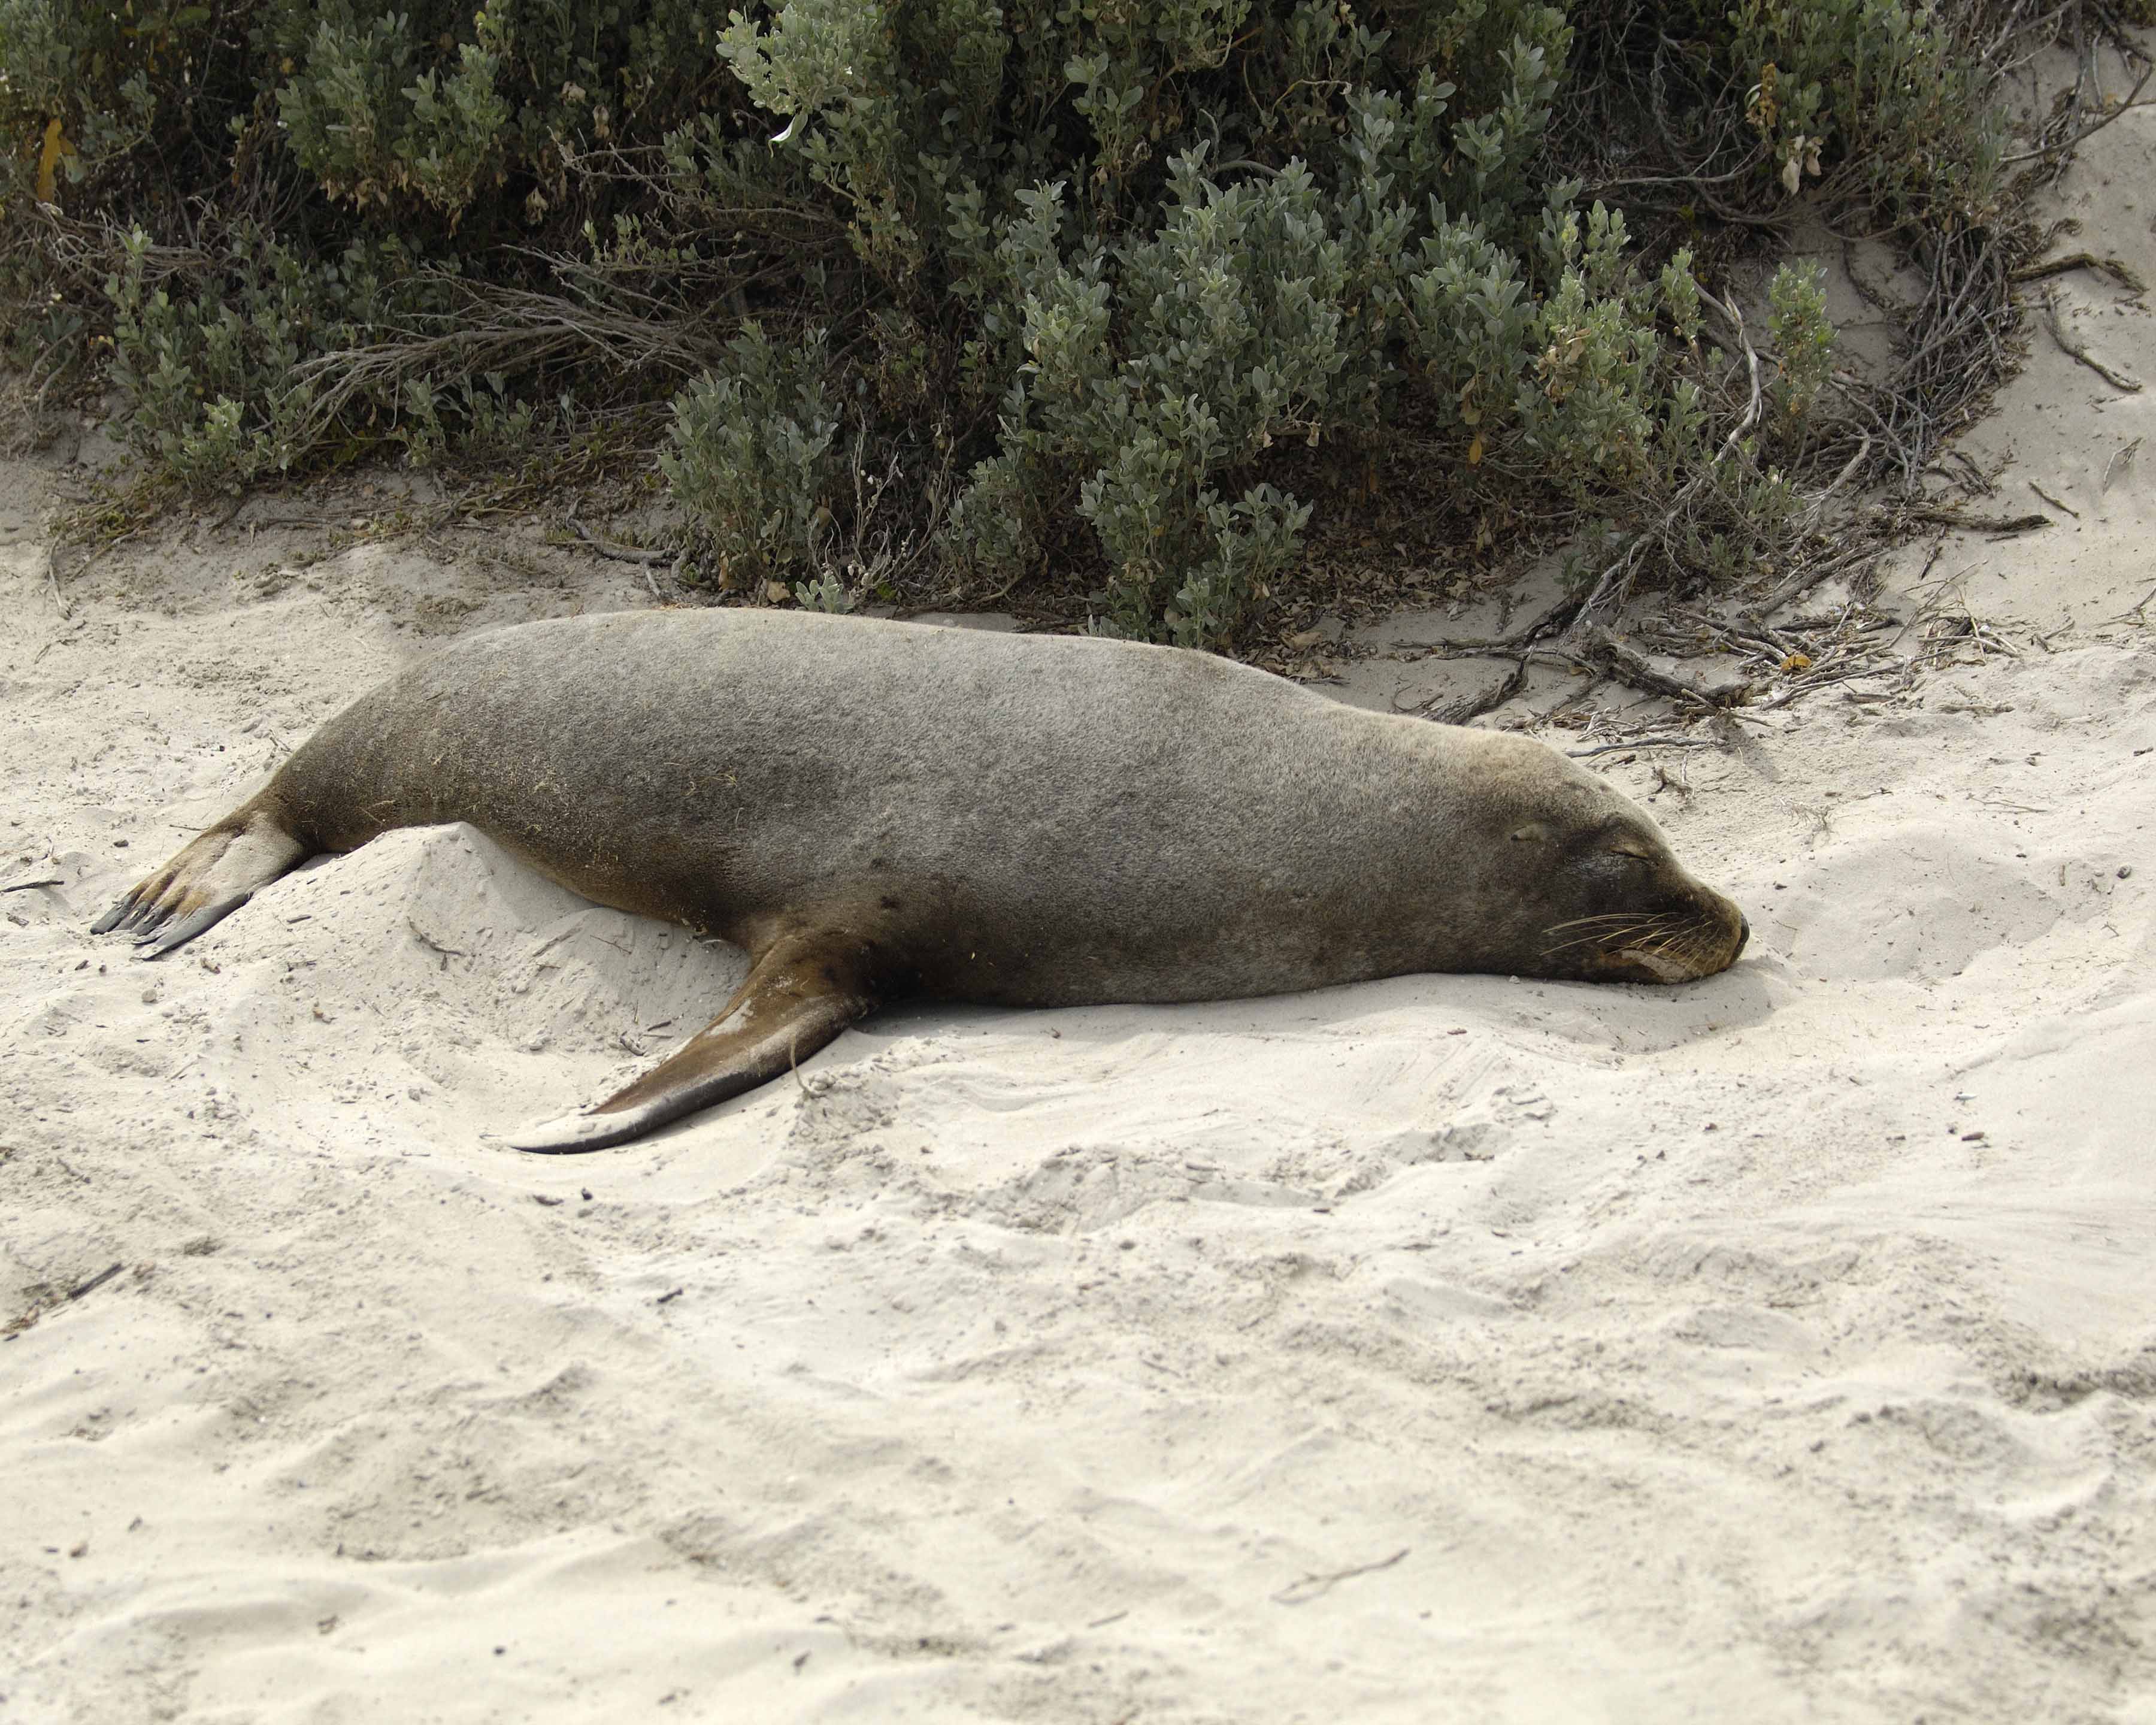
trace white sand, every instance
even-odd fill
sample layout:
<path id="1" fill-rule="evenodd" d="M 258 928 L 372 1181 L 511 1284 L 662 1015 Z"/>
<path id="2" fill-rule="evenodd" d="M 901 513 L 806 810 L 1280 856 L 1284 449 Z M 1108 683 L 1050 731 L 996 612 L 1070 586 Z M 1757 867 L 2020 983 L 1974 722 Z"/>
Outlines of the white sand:
<path id="1" fill-rule="evenodd" d="M 2156 584 L 2156 448 L 2113 459 L 2156 426 L 2156 395 L 2109 387 L 2035 328 L 2030 366 L 1971 448 L 2012 458 L 1997 506 L 2053 515 L 2048 532 L 1950 542 L 1938 566 L 2014 654 L 1966 652 L 1898 702 L 1817 696 L 1748 726 L 1742 748 L 1661 757 L 1692 786 L 1654 803 L 1685 856 L 1750 911 L 1753 949 L 1728 976 L 1668 993 L 1426 977 L 1273 1002 L 1034 1014 L 915 1009 L 876 1017 L 783 1082 L 644 1143 L 582 1159 L 520 1157 L 488 1132 L 595 1096 L 707 1017 L 739 973 L 732 954 L 571 899 L 459 829 L 406 834 L 291 877 L 175 959 L 142 966 L 85 923 L 352 694 L 452 629 L 648 600 L 634 571 L 539 552 L 557 584 L 487 561 L 503 539 L 346 551 L 295 571 L 295 535 L 186 535 L 66 574 L 61 620 L 36 532 L 69 451 L 0 470 L 1 883 L 62 878 L 0 899 L 0 1322 L 38 1311 L 0 1353 L 0 1722 L 968 1719 L 1065 1721 L 2156 1720 L 2156 632 L 2123 614 Z M 2156 114 L 2142 110 L 2095 140 L 2062 196 L 2090 244 L 2156 277 Z M 2061 284 L 2067 314 L 2109 363 L 2156 385 L 2156 321 L 2086 275 Z M 1644 795 L 1654 756 L 1608 770 Z"/>

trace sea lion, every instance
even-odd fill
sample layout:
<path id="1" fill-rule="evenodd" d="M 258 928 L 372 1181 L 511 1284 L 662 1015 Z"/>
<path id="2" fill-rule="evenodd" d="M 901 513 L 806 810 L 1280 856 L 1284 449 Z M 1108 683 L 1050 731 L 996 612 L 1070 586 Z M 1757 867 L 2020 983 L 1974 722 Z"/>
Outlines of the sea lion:
<path id="1" fill-rule="evenodd" d="M 1009 634 L 793 613 L 684 609 L 581 616 L 479 633 L 418 662 L 332 717 L 252 797 L 192 841 L 93 925 L 129 931 L 151 958 L 195 938 L 311 854 L 349 850 L 398 827 L 468 821 L 547 875 L 595 901 L 721 936 L 747 950 L 752 968 L 721 1015 L 666 1060 L 598 1106 L 510 1135 L 523 1149 L 578 1152 L 622 1142 L 782 1074 L 880 1002 L 904 995 L 1022 1006 L 1179 1001 L 1273 994 L 1415 972 L 1489 972 L 1548 978 L 1671 983 L 1707 976 L 1734 963 L 1749 933 L 1738 907 L 1685 871 L 1649 817 L 1621 793 L 1538 741 L 1349 708 L 1268 674 L 1198 652 L 1086 638 Z"/>

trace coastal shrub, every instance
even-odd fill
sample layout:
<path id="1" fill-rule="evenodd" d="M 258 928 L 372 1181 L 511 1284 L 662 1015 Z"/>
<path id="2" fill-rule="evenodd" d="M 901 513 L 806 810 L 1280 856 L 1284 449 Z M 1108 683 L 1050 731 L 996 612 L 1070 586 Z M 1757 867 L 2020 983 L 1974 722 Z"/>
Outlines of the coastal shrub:
<path id="1" fill-rule="evenodd" d="M 819 520 L 826 516 L 833 446 L 839 426 L 827 390 L 828 357 L 823 331 L 811 331 L 793 347 L 781 347 L 753 321 L 744 326 L 717 366 L 677 398 L 660 468 L 693 516 L 744 575 L 768 578 L 787 572 L 808 561 Z"/>
<path id="2" fill-rule="evenodd" d="M 1876 212 L 1880 219 L 1985 219 L 1997 214 L 2005 137 L 2003 112 L 1987 99 L 1975 69 L 1954 38 L 1945 8 L 1899 0 L 1742 0 L 1729 14 L 1728 59 L 1752 73 L 1745 120 L 1767 150 L 1762 167 L 1789 197 L 1824 176 L 1840 180 L 1840 194 Z"/>
<path id="3" fill-rule="evenodd" d="M 1390 446 L 1413 438 L 1427 508 L 1491 504 L 1637 526 L 1677 495 L 1718 495 L 1772 538 L 1780 478 L 1762 465 L 1829 443 L 1832 340 L 1815 288 L 1793 276 L 1774 286 L 1774 419 L 1731 441 L 1749 372 L 1696 261 L 1816 196 L 1876 230 L 1979 229 L 1998 218 L 2002 140 L 1962 9 L 1877 0 L 1741 0 L 1663 8 L 1512 0 L 1178 0 L 1146 8 L 1092 0 L 501 0 L 479 9 L 444 0 L 136 0 L 131 9 L 0 0 L 0 280 L 17 366 L 117 388 L 122 426 L 148 464 L 200 490 L 379 453 L 426 465 L 558 435 L 562 397 L 639 428 L 708 571 L 829 608 L 856 601 L 834 547 L 860 544 L 865 511 L 921 553 L 904 565 L 943 594 L 1075 583 L 1098 629 L 1152 639 L 1231 646 L 1301 553 L 1316 511 L 1353 506 Z M 1695 200 L 1638 215 L 1581 177 L 1617 157 L 1646 161 Z M 1706 578 L 1758 549 L 1723 511 L 1714 535 L 1671 547 Z M 1609 121 L 1589 150 L 1576 135 L 1589 110 Z"/>
<path id="4" fill-rule="evenodd" d="M 124 427 L 136 448 L 192 488 L 232 487 L 322 454 L 312 421 L 316 393 L 302 372 L 303 362 L 346 351 L 423 309 L 429 295 L 411 274 L 411 258 L 395 237 L 356 239 L 334 259 L 306 260 L 243 220 L 209 259 L 161 260 L 148 234 L 138 225 L 118 236 L 118 265 L 103 284 L 111 316 L 110 380 L 130 402 Z M 409 442 L 403 421 L 412 415 L 440 438 L 435 389 L 397 396 L 378 388 L 362 393 L 346 410 L 350 427 Z"/>
<path id="5" fill-rule="evenodd" d="M 1775 393 L 1778 404 L 1790 420 L 1803 421 L 1811 413 L 1830 380 L 1834 360 L 1835 332 L 1827 314 L 1823 273 L 1817 266 L 1784 265 L 1777 270 L 1768 285 L 1769 335 L 1779 362 Z"/>

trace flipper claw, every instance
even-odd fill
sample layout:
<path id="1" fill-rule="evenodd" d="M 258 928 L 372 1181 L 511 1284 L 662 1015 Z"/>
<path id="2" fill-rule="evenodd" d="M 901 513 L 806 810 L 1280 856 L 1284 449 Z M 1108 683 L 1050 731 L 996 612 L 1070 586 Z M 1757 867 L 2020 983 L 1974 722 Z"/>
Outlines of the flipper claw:
<path id="1" fill-rule="evenodd" d="M 90 925 L 91 933 L 126 932 L 146 958 L 156 958 L 195 937 L 249 901 L 253 891 L 288 871 L 308 854 L 306 847 L 282 824 L 274 809 L 258 798 L 199 835 L 161 870 L 139 882 Z"/>
<path id="2" fill-rule="evenodd" d="M 171 926 L 153 930 L 136 938 L 137 947 L 147 947 L 137 955 L 143 959 L 155 959 L 188 942 L 247 903 L 253 895 L 241 891 L 197 911 Z"/>

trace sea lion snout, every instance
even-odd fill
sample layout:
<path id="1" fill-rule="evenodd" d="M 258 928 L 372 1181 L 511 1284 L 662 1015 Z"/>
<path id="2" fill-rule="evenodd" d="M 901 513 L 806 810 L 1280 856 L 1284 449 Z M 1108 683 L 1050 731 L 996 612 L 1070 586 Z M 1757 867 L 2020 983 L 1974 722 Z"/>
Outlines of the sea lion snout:
<path id="1" fill-rule="evenodd" d="M 1543 928 L 1537 973 L 1561 979 L 1672 984 L 1704 979 L 1733 965 L 1749 942 L 1749 922 L 1736 905 L 1722 894 L 1689 876 L 1663 849 L 1656 891 L 1640 894 L 1598 893 L 1575 915 Z"/>
<path id="2" fill-rule="evenodd" d="M 1702 885 L 1697 887 L 1697 915 L 1702 932 L 1686 944 L 1692 967 L 1684 980 L 1697 979 L 1720 973 L 1735 964 L 1748 944 L 1751 931 L 1748 917 L 1729 898 L 1713 889 Z"/>

